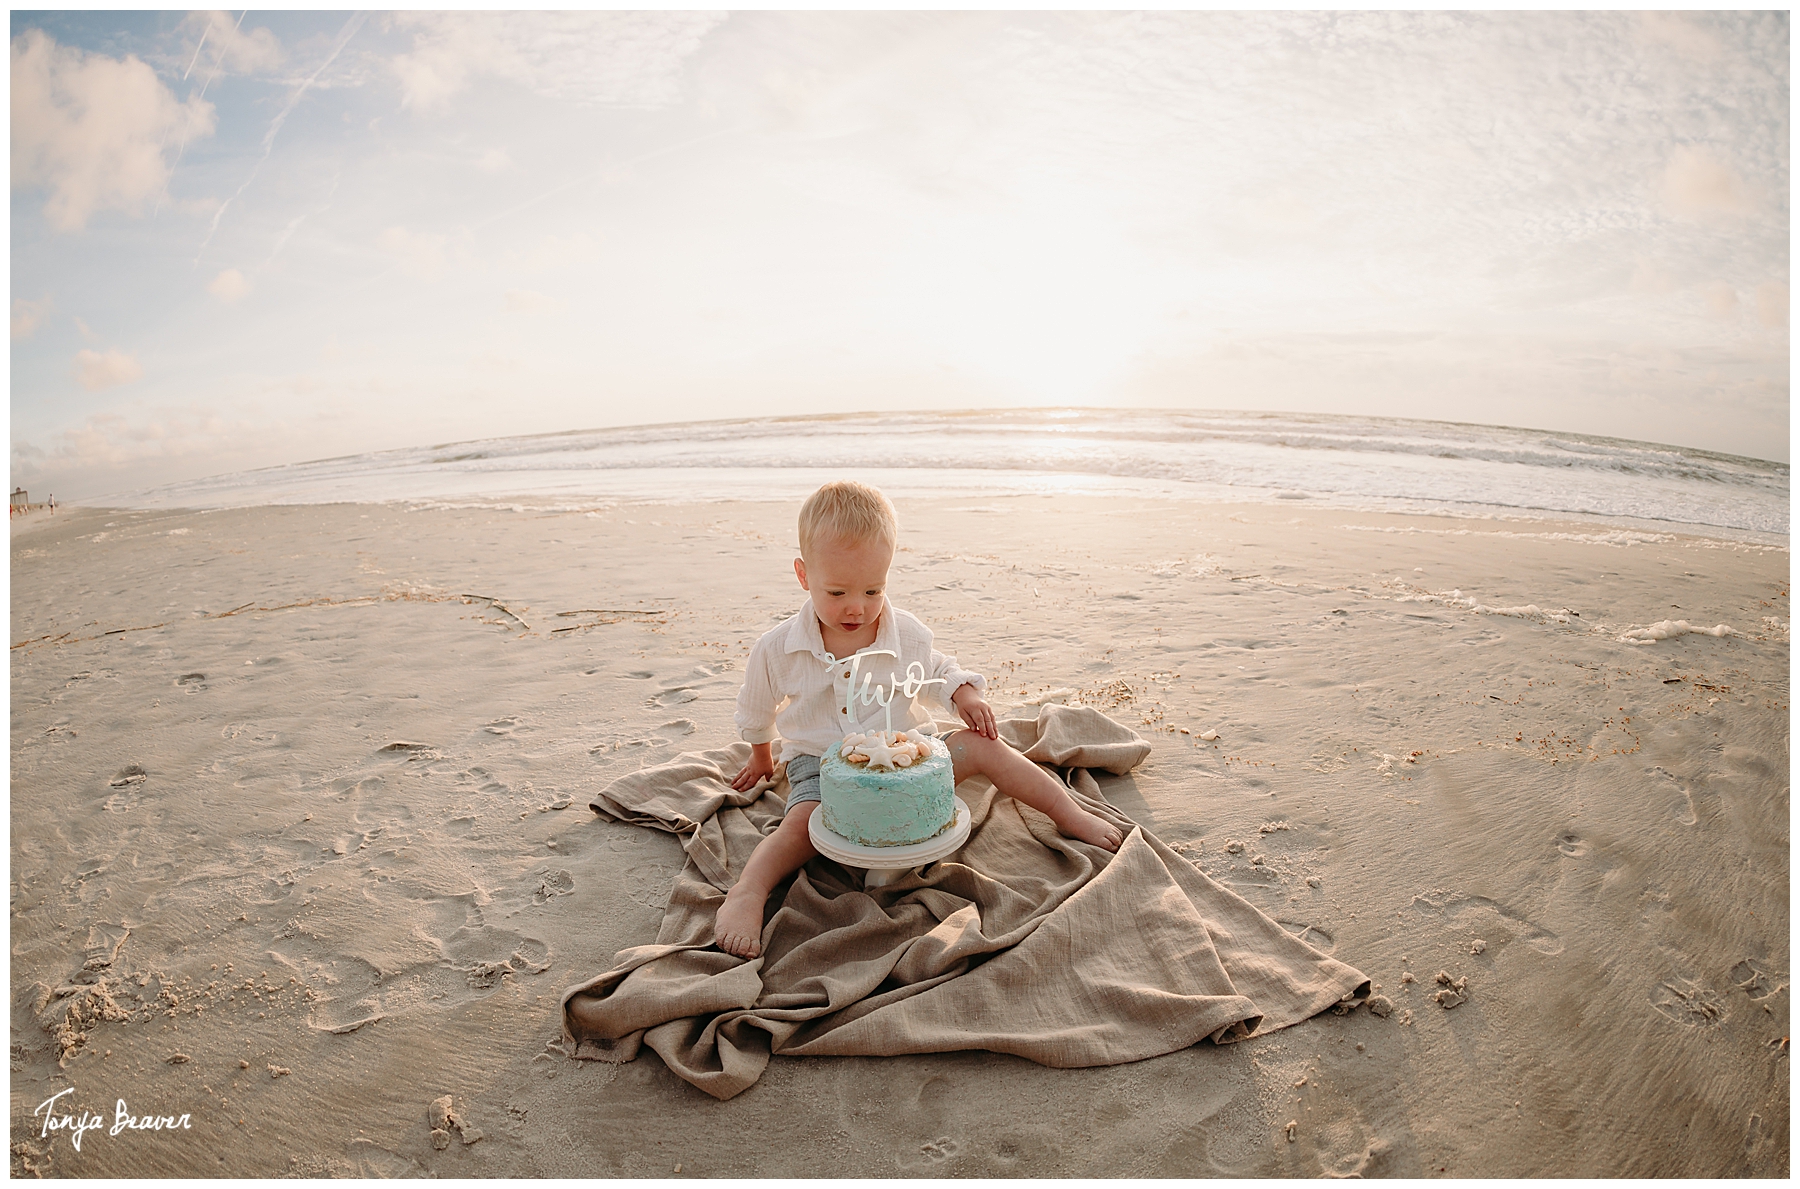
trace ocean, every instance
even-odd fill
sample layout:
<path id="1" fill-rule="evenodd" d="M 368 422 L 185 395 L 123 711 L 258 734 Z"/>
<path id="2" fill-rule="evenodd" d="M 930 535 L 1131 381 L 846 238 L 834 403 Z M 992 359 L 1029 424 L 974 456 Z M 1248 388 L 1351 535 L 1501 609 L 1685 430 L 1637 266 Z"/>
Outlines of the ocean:
<path id="1" fill-rule="evenodd" d="M 1052 409 L 813 416 L 675 424 L 487 439 L 369 453 L 229 474 L 115 495 L 101 502 L 141 508 L 208 508 L 340 502 L 394 502 L 423 505 L 512 504 L 520 508 L 589 509 L 619 503 L 797 499 L 828 478 L 858 477 L 897 497 L 947 496 L 972 499 L 1021 494 L 1125 495 L 1218 502 L 1319 505 L 1350 510 L 1409 512 L 1478 519 L 1594 521 L 1654 531 L 1686 531 L 1786 546 L 1789 529 L 1789 465 L 1692 449 L 1563 432 L 1374 417 L 1155 410 Z"/>

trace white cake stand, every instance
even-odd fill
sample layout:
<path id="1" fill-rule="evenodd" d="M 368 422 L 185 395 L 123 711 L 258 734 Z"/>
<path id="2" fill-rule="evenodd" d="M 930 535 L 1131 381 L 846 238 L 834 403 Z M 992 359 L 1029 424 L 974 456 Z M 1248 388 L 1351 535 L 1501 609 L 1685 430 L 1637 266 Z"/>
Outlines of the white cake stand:
<path id="1" fill-rule="evenodd" d="M 963 846 L 971 831 L 971 812 L 960 797 L 954 797 L 954 819 L 949 828 L 933 838 L 914 844 L 884 847 L 862 845 L 845 838 L 823 825 L 823 813 L 817 810 L 809 817 L 809 837 L 816 850 L 827 857 L 846 866 L 861 868 L 865 871 L 864 888 L 876 888 L 895 881 L 905 872 L 953 854 Z"/>

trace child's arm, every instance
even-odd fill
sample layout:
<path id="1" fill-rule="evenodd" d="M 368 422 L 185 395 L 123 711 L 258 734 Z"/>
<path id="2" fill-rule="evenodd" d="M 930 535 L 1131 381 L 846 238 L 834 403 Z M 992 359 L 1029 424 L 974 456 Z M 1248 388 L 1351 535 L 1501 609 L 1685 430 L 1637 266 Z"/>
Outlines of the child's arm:
<path id="1" fill-rule="evenodd" d="M 771 743 L 753 743 L 751 759 L 732 781 L 732 787 L 738 791 L 746 791 L 754 787 L 758 781 L 773 774 L 774 766 Z"/>
<path id="2" fill-rule="evenodd" d="M 942 680 L 946 683 L 939 687 L 947 704 L 956 711 L 969 728 L 989 739 L 998 739 L 995 713 L 982 696 L 986 685 L 985 678 L 979 674 L 960 668 L 955 659 L 933 649 L 931 653 L 931 677 Z"/>
<path id="3" fill-rule="evenodd" d="M 993 710 L 973 684 L 963 684 L 951 696 L 952 704 L 968 727 L 977 733 L 989 739 L 997 739 L 997 720 Z"/>
<path id="4" fill-rule="evenodd" d="M 754 647 L 746 665 L 746 675 L 737 697 L 734 719 L 742 738 L 753 746 L 751 759 L 732 781 L 733 789 L 746 792 L 761 779 L 773 774 L 772 742 L 776 737 L 776 718 L 778 710 L 787 700 L 776 688 L 769 665 L 765 638 Z"/>

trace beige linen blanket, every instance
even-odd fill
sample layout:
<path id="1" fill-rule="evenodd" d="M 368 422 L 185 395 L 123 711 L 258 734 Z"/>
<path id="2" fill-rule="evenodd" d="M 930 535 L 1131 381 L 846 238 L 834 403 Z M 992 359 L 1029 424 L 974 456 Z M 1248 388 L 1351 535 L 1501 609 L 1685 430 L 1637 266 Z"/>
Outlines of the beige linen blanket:
<path id="1" fill-rule="evenodd" d="M 565 1034 L 577 1058 L 628 1061 L 646 1044 L 678 1075 L 723 1100 L 757 1081 L 771 1056 L 888 1055 L 974 1049 L 1013 1053 L 1053 1067 L 1082 1067 L 1135 1061 L 1188 1047 L 1204 1037 L 1223 1044 L 1289 1025 L 1367 991 L 1366 976 L 1303 943 L 1252 905 L 1213 881 L 1105 801 L 1088 768 L 1123 774 L 1150 754 L 1147 741 L 1093 709 L 1051 705 L 1036 718 L 1002 720 L 1001 735 L 1032 759 L 1056 769 L 1084 806 L 1129 833 L 1116 855 L 1060 835 L 1049 819 L 975 779 L 958 786 L 974 826 L 961 852 L 865 893 L 861 873 L 817 856 L 769 898 L 760 958 L 744 961 L 712 947 L 714 915 L 757 842 L 780 821 L 787 782 L 739 794 L 728 783 L 749 757 L 747 743 L 688 755 L 616 780 L 591 803 L 597 814 L 681 835 L 686 855 L 655 943 L 620 951 L 611 969 L 564 992 Z"/>

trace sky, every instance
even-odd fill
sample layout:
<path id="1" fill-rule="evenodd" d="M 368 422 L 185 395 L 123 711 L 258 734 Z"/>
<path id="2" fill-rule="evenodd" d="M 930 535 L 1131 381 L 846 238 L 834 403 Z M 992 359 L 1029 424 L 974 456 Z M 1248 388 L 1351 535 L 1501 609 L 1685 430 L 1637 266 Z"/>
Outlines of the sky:
<path id="1" fill-rule="evenodd" d="M 66 500 L 280 463 L 483 437 L 706 419 L 881 410 L 1093 406 L 1355 412 L 1593 433 L 1788 460 L 1788 14 L 1634 13 L 238 12 L 12 13 L 12 481 Z"/>

